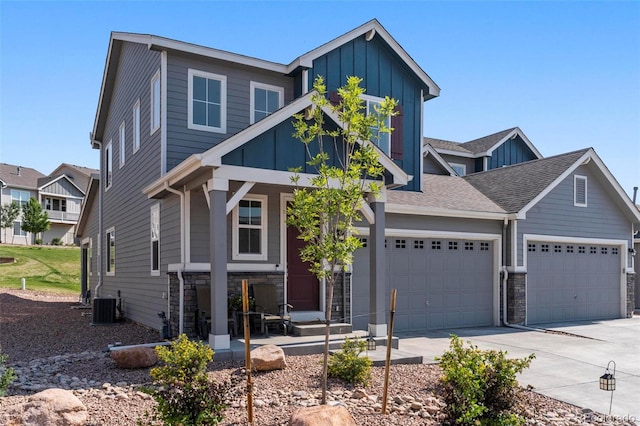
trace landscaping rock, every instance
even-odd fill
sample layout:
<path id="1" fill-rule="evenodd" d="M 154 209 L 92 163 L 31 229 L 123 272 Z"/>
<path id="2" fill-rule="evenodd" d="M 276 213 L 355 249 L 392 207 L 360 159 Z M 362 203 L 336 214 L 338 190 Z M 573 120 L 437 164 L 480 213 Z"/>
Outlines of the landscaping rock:
<path id="1" fill-rule="evenodd" d="M 289 426 L 357 426 L 353 418 L 347 409 L 343 406 L 338 406 L 320 405 L 318 406 L 308 407 L 299 409 L 293 413 L 289 421 Z"/>
<path id="2" fill-rule="evenodd" d="M 251 357 L 252 368 L 257 371 L 268 371 L 284 369 L 287 367 L 285 356 L 283 349 L 275 345 L 264 345 L 253 350 L 250 355 Z"/>
<path id="3" fill-rule="evenodd" d="M 158 357 L 155 349 L 147 347 L 135 347 L 132 348 L 111 351 L 111 358 L 114 359 L 118 367 L 124 369 L 135 369 L 151 367 L 158 362 Z"/>
<path id="4" fill-rule="evenodd" d="M 33 395 L 27 401 L 12 408 L 7 416 L 8 420 L 7 425 L 12 426 L 69 426 L 84 425 L 89 416 L 86 408 L 82 402 L 71 392 L 63 389 L 51 388 Z"/>

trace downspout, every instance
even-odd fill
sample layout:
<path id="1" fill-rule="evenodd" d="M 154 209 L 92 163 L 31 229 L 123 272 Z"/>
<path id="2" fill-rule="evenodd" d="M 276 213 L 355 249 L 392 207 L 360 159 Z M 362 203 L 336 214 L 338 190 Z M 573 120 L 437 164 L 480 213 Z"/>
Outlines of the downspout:
<path id="1" fill-rule="evenodd" d="M 502 251 L 502 264 L 501 268 L 502 280 L 502 300 L 503 322 L 504 326 L 522 330 L 544 332 L 544 330 L 525 326 L 517 324 L 512 324 L 508 322 L 507 307 L 507 291 L 508 269 L 506 265 L 507 233 L 508 220 L 506 217 L 503 222 L 502 237 L 503 248 Z"/>
<path id="2" fill-rule="evenodd" d="M 101 174 L 101 177 L 99 182 L 98 213 L 98 248 L 97 252 L 98 278 L 98 282 L 95 288 L 95 293 L 93 296 L 94 299 L 100 296 L 100 292 L 99 291 L 103 283 L 103 275 L 104 269 L 102 261 L 103 233 L 103 208 L 102 210 L 103 201 L 104 181 Z M 102 142 L 93 139 L 92 143 L 98 145 L 100 150 L 100 156 L 101 170 L 104 163 L 102 147 Z"/>
<path id="3" fill-rule="evenodd" d="M 184 278 L 183 274 L 185 267 L 185 245 L 184 241 L 185 233 L 185 197 L 183 192 L 171 188 L 167 182 L 165 182 L 164 187 L 168 192 L 178 195 L 180 198 L 180 265 L 178 268 L 177 274 L 179 282 L 179 334 L 182 334 L 184 330 Z M 170 290 L 168 298 L 170 303 Z"/>

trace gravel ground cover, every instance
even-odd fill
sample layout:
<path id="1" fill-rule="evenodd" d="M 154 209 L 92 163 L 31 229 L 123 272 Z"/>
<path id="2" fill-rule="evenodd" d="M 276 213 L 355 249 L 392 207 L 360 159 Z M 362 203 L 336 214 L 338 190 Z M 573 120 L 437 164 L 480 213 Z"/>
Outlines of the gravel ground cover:
<path id="1" fill-rule="evenodd" d="M 9 364 L 17 370 L 19 378 L 9 390 L 9 395 L 0 399 L 0 425 L 4 413 L 13 405 L 22 402 L 30 395 L 48 387 L 71 389 L 86 406 L 89 414 L 88 425 L 133 425 L 147 412 L 151 412 L 155 403 L 142 389 L 151 385 L 148 369 L 134 370 L 119 370 L 104 350 L 111 343 L 120 342 L 124 345 L 158 341 L 158 332 L 133 323 L 127 323 L 109 326 L 90 326 L 90 310 L 78 309 L 77 298 L 28 291 L 0 289 L 0 345 L 9 358 Z M 346 405 L 358 425 L 443 425 L 442 402 L 439 396 L 440 367 L 433 365 L 397 365 L 391 367 L 388 400 L 389 415 L 380 414 L 384 374 L 383 367 L 374 367 L 372 383 L 365 388 L 356 388 L 330 379 L 328 400 Z M 291 414 L 299 407 L 317 405 L 320 398 L 320 355 L 286 357 L 288 366 L 285 370 L 253 374 L 254 425 L 286 425 Z M 530 425 L 579 425 L 602 424 L 631 425 L 635 424 L 593 413 L 587 415 L 579 408 L 522 388 L 519 397 L 519 409 Z M 233 382 L 234 386 L 229 398 L 223 425 L 247 425 L 245 374 L 242 362 L 232 361 L 224 362 L 214 361 L 208 372 L 213 380 Z"/>

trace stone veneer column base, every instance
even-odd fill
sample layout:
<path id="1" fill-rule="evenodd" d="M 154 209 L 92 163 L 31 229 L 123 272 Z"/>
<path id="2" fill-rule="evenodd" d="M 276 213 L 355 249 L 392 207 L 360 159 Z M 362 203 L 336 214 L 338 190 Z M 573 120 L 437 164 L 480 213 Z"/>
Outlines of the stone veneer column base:
<path id="1" fill-rule="evenodd" d="M 629 318 L 633 317 L 633 315 L 635 304 L 635 283 L 637 278 L 635 273 L 628 273 L 626 277 L 627 278 L 626 283 L 627 283 L 626 290 L 627 297 L 626 300 L 626 317 Z"/>
<path id="2" fill-rule="evenodd" d="M 526 317 L 526 273 L 509 273 L 507 281 L 507 322 L 511 324 L 524 324 Z M 501 298 L 501 323 L 503 321 L 504 317 L 502 312 L 503 306 Z M 501 285 L 501 297 L 503 297 Z"/>

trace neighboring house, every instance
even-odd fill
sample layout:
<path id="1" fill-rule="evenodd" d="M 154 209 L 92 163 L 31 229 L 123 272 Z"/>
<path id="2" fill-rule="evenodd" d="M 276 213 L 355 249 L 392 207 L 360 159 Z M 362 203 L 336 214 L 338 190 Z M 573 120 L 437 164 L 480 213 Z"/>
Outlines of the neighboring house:
<path id="1" fill-rule="evenodd" d="M 625 317 L 630 313 L 627 298 L 634 293 L 631 266 L 632 227 L 640 225 L 640 215 L 592 149 L 544 159 L 518 127 L 464 144 L 422 138 L 424 102 L 439 95 L 439 88 L 375 19 L 283 65 L 151 35 L 112 32 L 91 141 L 92 147 L 100 150 L 101 171 L 90 183 L 77 230 L 83 249 L 83 286 L 98 298 L 121 296 L 125 317 L 158 329 L 163 327 L 158 313 L 166 312 L 173 332 L 195 335 L 195 286 L 210 286 L 213 311 L 209 342 L 216 349 L 229 348 L 227 297 L 239 293 L 241 280 L 275 283 L 281 300 L 294 306 L 293 314 L 324 317 L 324 286 L 308 273 L 299 258 L 297 232 L 286 225 L 286 208 L 293 190 L 289 168 L 302 166 L 301 185 L 312 176 L 302 144 L 293 138 L 292 116 L 310 107 L 310 89 L 317 74 L 324 76 L 330 96 L 351 75 L 362 77 L 368 104 L 389 96 L 399 100 L 398 115 L 392 120 L 393 135 L 377 147 L 385 173 L 385 187 L 379 199 L 369 200 L 363 209 L 364 221 L 358 225 L 365 246 L 356 252 L 352 271 L 343 275 L 336 289 L 331 317 L 384 336 L 390 289 L 398 288 L 395 331 L 408 331 L 467 326 L 498 325 L 502 322 L 539 323 L 560 320 Z M 608 271 L 600 285 L 584 284 L 581 279 L 597 264 Z M 576 263 L 572 270 L 556 270 L 564 261 Z M 546 282 L 557 279 L 565 280 L 550 289 Z M 328 108 L 328 122 L 338 125 Z M 554 303 L 562 290 L 562 303 Z M 555 275 L 545 274 L 548 265 Z"/>
<path id="2" fill-rule="evenodd" d="M 4 164 L 0 165 L 0 175 L 4 183 L 2 191 L 2 205 L 15 201 L 22 205 L 26 204 L 29 198 L 37 198 L 48 215 L 51 228 L 43 233 L 42 238 L 44 244 L 50 244 L 56 237 L 62 244 L 69 245 L 75 244 L 75 227 L 79 218 L 81 205 L 88 183 L 90 175 L 99 171 L 92 169 L 63 163 L 48 176 L 29 168 Z M 19 244 L 33 244 L 33 237 L 21 229 L 20 215 L 6 239 L 6 243 Z"/>
<path id="3" fill-rule="evenodd" d="M 38 198 L 38 180 L 45 175 L 32 168 L 0 163 L 0 207 L 16 201 L 21 208 L 28 203 L 30 198 Z M 21 229 L 22 223 L 22 212 L 14 222 L 13 227 L 2 229 L 0 233 L 0 241 L 11 244 L 29 244 L 33 242 L 33 236 Z"/>

